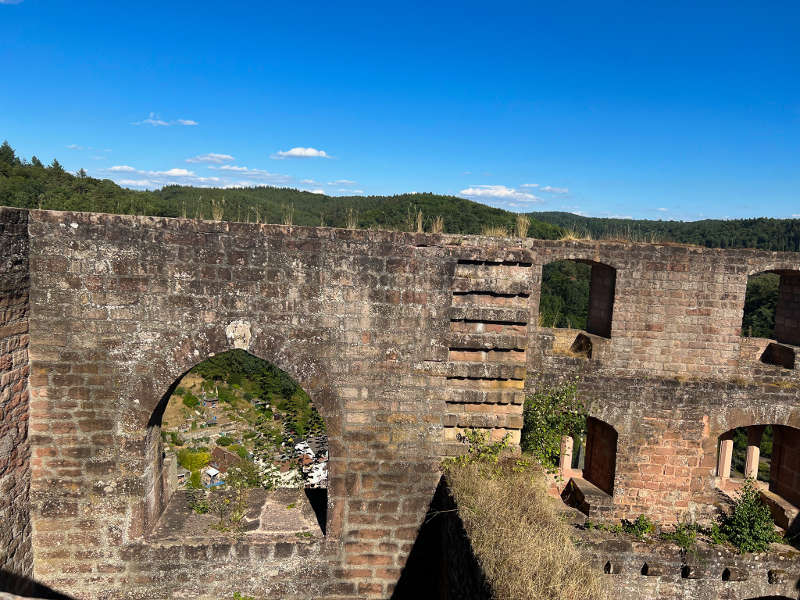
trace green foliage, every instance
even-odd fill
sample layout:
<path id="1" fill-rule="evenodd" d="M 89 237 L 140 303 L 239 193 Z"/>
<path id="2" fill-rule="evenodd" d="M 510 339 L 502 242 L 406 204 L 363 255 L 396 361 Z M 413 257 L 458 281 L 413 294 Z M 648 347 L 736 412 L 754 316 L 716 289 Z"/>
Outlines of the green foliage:
<path id="1" fill-rule="evenodd" d="M 202 451 L 193 451 L 185 447 L 178 452 L 178 464 L 190 471 L 198 471 L 204 467 L 207 466 L 210 460 L 210 453 Z"/>
<path id="2" fill-rule="evenodd" d="M 216 441 L 217 445 L 222 446 L 230 446 L 234 441 L 231 437 L 225 436 L 219 436 Z"/>
<path id="3" fill-rule="evenodd" d="M 176 446 L 182 446 L 184 443 L 183 439 L 179 436 L 177 432 L 171 431 L 173 432 L 169 432 L 169 435 L 171 443 Z"/>
<path id="4" fill-rule="evenodd" d="M 256 465 L 252 462 L 247 460 L 243 460 L 228 470 L 225 477 L 226 486 L 236 489 L 262 487 L 269 489 L 273 488 L 275 482 L 270 479 L 263 476 Z"/>
<path id="5" fill-rule="evenodd" d="M 195 470 L 197 471 L 192 471 L 190 476 L 189 485 L 191 488 L 198 489 L 202 488 L 201 478 L 201 474 L 199 470 Z"/>
<path id="6" fill-rule="evenodd" d="M 233 600 L 255 600 L 255 598 L 254 597 L 241 595 L 239 592 L 235 592 L 233 596 Z"/>
<path id="7" fill-rule="evenodd" d="M 199 486 L 192 486 L 196 489 L 191 489 L 187 491 L 187 502 L 193 511 L 198 514 L 205 514 L 209 512 L 210 506 L 207 493 L 200 489 Z M 199 473 L 198 471 L 198 485 L 199 483 Z"/>
<path id="8" fill-rule="evenodd" d="M 489 432 L 484 430 L 472 429 L 468 429 L 459 435 L 459 441 L 467 445 L 467 452 L 459 456 L 447 458 L 443 462 L 445 466 L 450 465 L 464 465 L 474 463 L 497 463 L 499 456 L 509 445 L 509 434 L 506 434 L 501 440 L 489 443 Z"/>
<path id="9" fill-rule="evenodd" d="M 661 533 L 661 538 L 665 540 L 671 541 L 681 548 L 682 552 L 694 552 L 696 548 L 698 535 L 702 532 L 697 524 L 689 522 L 681 522 L 671 531 Z"/>
<path id="10" fill-rule="evenodd" d="M 642 539 L 655 531 L 655 525 L 646 515 L 639 515 L 635 521 L 622 520 L 622 531 L 629 534 L 633 535 L 638 539 Z"/>
<path id="11" fill-rule="evenodd" d="M 244 460 L 248 460 L 248 452 L 246 448 L 240 444 L 235 444 L 230 446 L 230 450 L 236 452 L 239 457 Z"/>
<path id="12" fill-rule="evenodd" d="M 738 494 L 730 513 L 722 517 L 719 527 L 719 531 L 725 539 L 738 549 L 740 553 L 765 551 L 770 543 L 778 541 L 780 537 L 775 530 L 775 525 L 769 509 L 761 500 L 760 493 L 752 478 L 747 478 Z"/>
<path id="13" fill-rule="evenodd" d="M 183 397 L 182 401 L 185 406 L 191 409 L 193 409 L 200 404 L 200 400 L 190 392 L 186 391 Z"/>
<path id="14" fill-rule="evenodd" d="M 586 430 L 586 409 L 583 403 L 577 396 L 577 381 L 574 380 L 562 385 L 543 387 L 526 398 L 523 411 L 524 421 L 521 437 L 522 451 L 532 453 L 546 469 L 556 469 L 558 465 L 562 436 L 577 437 Z"/>

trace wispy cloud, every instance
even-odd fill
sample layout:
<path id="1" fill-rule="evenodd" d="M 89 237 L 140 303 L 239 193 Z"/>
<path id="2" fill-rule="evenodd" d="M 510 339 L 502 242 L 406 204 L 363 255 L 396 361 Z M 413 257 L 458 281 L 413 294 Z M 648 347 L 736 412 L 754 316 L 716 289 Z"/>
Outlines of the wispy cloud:
<path id="1" fill-rule="evenodd" d="M 502 185 L 474 185 L 458 192 L 465 196 L 475 198 L 487 198 L 503 200 L 512 200 L 533 203 L 542 202 L 542 199 L 528 192 L 522 191 Z"/>
<path id="2" fill-rule="evenodd" d="M 274 173 L 261 169 L 251 168 L 245 166 L 231 165 L 221 165 L 219 166 L 208 166 L 209 169 L 234 173 L 238 176 L 256 180 L 278 184 L 284 184 L 288 183 L 292 180 L 291 176 Z"/>
<path id="3" fill-rule="evenodd" d="M 304 179 L 300 181 L 301 184 L 312 185 L 319 185 L 318 182 L 312 179 Z"/>
<path id="4" fill-rule="evenodd" d="M 668 212 L 669 209 L 664 207 L 660 207 L 655 209 L 658 211 L 661 212 Z"/>
<path id="5" fill-rule="evenodd" d="M 311 147 L 295 147 L 285 151 L 279 151 L 270 157 L 274 159 L 299 158 L 330 158 L 332 157 L 323 150 L 319 150 Z"/>
<path id="6" fill-rule="evenodd" d="M 338 185 L 345 186 L 356 185 L 357 183 L 356 181 L 344 179 L 340 179 L 334 181 L 328 182 L 328 185 Z"/>
<path id="7" fill-rule="evenodd" d="M 198 163 L 221 164 L 234 160 L 233 156 L 227 154 L 215 153 L 208 153 L 185 159 L 185 162 L 190 163 Z"/>
<path id="8" fill-rule="evenodd" d="M 539 187 L 539 191 L 555 194 L 565 194 L 569 193 L 569 189 L 567 188 L 555 187 L 548 185 L 547 186 Z"/>
<path id="9" fill-rule="evenodd" d="M 137 172 L 137 169 L 128 165 L 116 165 L 107 169 L 108 171 L 115 172 Z"/>
<path id="10" fill-rule="evenodd" d="M 166 121 L 160 118 L 158 114 L 151 112 L 148 117 L 140 121 L 132 122 L 131 124 L 136 126 L 145 125 L 156 127 L 167 127 L 175 125 L 190 126 L 195 126 L 199 124 L 197 121 L 186 119 L 179 119 L 170 121 Z"/>
<path id="11" fill-rule="evenodd" d="M 22 3 L 23 0 L 0 0 L 0 4 L 13 5 Z"/>
<path id="12" fill-rule="evenodd" d="M 521 186 L 519 187 L 526 188 L 538 188 L 539 186 L 539 184 L 535 183 L 524 183 L 526 184 L 521 184 Z"/>
<path id="13" fill-rule="evenodd" d="M 74 150 L 81 150 L 85 149 L 81 146 L 76 144 L 70 144 L 66 146 L 67 149 Z M 0 3 L 5 3 L 3 2 L 0 0 Z"/>

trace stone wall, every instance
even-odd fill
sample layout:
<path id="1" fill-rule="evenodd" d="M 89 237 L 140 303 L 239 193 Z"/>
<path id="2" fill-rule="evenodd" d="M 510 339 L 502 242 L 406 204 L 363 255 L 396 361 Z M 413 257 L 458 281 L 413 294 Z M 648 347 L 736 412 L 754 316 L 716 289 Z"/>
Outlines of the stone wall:
<path id="1" fill-rule="evenodd" d="M 391 594 L 436 488 L 440 456 L 463 450 L 457 433 L 470 426 L 519 441 L 524 391 L 576 376 L 591 415 L 618 433 L 610 517 L 634 518 L 642 512 L 669 523 L 690 514 L 709 518 L 717 501 L 715 466 L 718 435 L 738 426 L 770 424 L 800 427 L 800 373 L 758 360 L 770 341 L 739 337 L 747 276 L 764 270 L 800 270 L 798 254 L 627 243 L 527 240 L 202 222 L 193 220 L 29 211 L 30 329 L 33 564 L 35 577 L 78 598 L 214 597 L 232 581 L 243 581 L 241 591 L 305 598 L 310 588 L 328 597 L 386 598 Z M 240 347 L 284 369 L 308 392 L 327 425 L 331 445 L 327 537 L 306 542 L 289 536 L 241 542 L 228 547 L 154 539 L 150 532 L 170 496 L 163 477 L 159 438 L 161 400 L 180 376 L 209 355 Z M 596 290 L 593 302 L 611 314 L 609 336 L 537 326 L 542 265 L 564 259 L 599 262 L 598 274 L 617 274 Z M 14 505 L 24 509 L 27 449 L 17 445 Z M 6 211 L 3 224 L 25 235 L 24 212 Z M 16 299 L 28 293 L 23 267 L 10 289 Z M 578 334 L 591 343 L 591 353 L 568 352 Z M 10 420 L 18 437 L 26 419 L 21 414 Z M 25 368 L 25 353 L 17 351 L 13 363 Z"/>
<path id="2" fill-rule="evenodd" d="M 28 328 L 29 306 L 28 249 L 28 214 L 24 211 L 0 208 L 0 591 L 16 591 L 3 588 L 4 572 L 24 577 L 32 574 L 31 528 L 29 514 L 30 448 L 28 441 L 28 413 L 29 409 L 28 386 Z"/>
<path id="3" fill-rule="evenodd" d="M 653 599 L 666 600 L 774 600 L 797 598 L 800 569 L 797 550 L 785 546 L 769 554 L 752 554 L 740 555 L 719 546 L 710 546 L 700 543 L 689 553 L 668 542 L 641 542 L 621 536 L 606 535 L 596 530 L 584 533 L 580 542 L 585 554 L 589 556 L 598 572 L 602 572 L 610 597 L 625 600 Z"/>
<path id="4" fill-rule="evenodd" d="M 800 506 L 800 462 L 797 458 L 800 454 L 800 430 L 783 427 L 773 427 L 773 451 L 770 469 L 770 480 L 769 489 L 778 494 L 796 506 Z"/>
<path id="5" fill-rule="evenodd" d="M 775 318 L 775 333 L 777 341 L 800 346 L 800 273 L 789 271 L 780 273 L 780 280 L 779 295 Z"/>

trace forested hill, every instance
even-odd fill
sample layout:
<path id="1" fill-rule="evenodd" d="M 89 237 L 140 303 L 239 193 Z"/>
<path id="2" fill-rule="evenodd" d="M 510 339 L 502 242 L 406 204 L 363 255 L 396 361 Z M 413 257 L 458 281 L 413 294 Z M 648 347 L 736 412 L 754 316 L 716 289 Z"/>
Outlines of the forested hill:
<path id="1" fill-rule="evenodd" d="M 284 223 L 288 221 L 295 225 L 345 227 L 351 219 L 358 228 L 375 228 L 415 231 L 417 215 L 421 210 L 424 230 L 430 231 L 434 220 L 441 216 L 444 231 L 450 233 L 477 234 L 490 227 L 513 230 L 516 214 L 457 197 L 428 194 L 405 194 L 393 196 L 368 196 L 334 197 L 287 188 L 263 187 L 222 189 L 168 186 L 156 191 L 135 191 L 123 188 L 108 179 L 100 180 L 87 176 L 83 170 L 74 175 L 66 172 L 56 159 L 47 166 L 34 156 L 30 161 L 21 160 L 7 142 L 0 147 L 0 205 L 57 210 L 68 210 L 210 219 L 215 217 L 215 206 L 223 220 L 269 223 Z M 558 239 L 563 233 L 562 228 L 533 220 L 528 232 L 529 236 L 547 239 Z"/>
<path id="2" fill-rule="evenodd" d="M 785 251 L 800 251 L 800 219 L 783 219 L 761 218 L 726 220 L 704 220 L 691 222 L 619 219 L 586 217 L 564 212 L 533 212 L 531 217 L 563 228 L 581 235 L 586 234 L 595 239 L 620 238 L 642 241 L 670 241 L 722 248 L 754 248 Z"/>
<path id="3" fill-rule="evenodd" d="M 47 166 L 34 156 L 28 161 L 19 158 L 7 142 L 0 145 L 0 205 L 57 210 L 74 210 L 113 213 L 230 220 L 269 223 L 290 223 L 297 225 L 345 227 L 349 224 L 362 228 L 377 228 L 413 231 L 417 229 L 416 218 L 421 210 L 424 230 L 430 231 L 437 217 L 441 217 L 444 232 L 476 234 L 491 228 L 513 232 L 516 214 L 458 197 L 432 194 L 405 194 L 393 196 L 364 196 L 334 197 L 287 188 L 264 187 L 221 189 L 170 186 L 154 191 L 135 191 L 120 187 L 112 181 L 91 178 L 83 171 L 70 175 L 55 159 Z M 595 239 L 620 238 L 641 241 L 670 241 L 725 248 L 745 247 L 778 250 L 800 251 L 800 219 L 778 219 L 710 220 L 691 222 L 590 218 L 562 212 L 532 212 L 528 235 L 535 238 L 558 239 L 568 231 L 588 235 Z"/>

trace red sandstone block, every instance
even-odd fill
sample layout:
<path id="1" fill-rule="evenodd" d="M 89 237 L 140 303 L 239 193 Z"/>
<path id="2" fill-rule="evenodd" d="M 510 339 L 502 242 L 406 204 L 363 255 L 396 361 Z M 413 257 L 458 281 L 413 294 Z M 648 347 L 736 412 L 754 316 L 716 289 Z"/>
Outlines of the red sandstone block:
<path id="1" fill-rule="evenodd" d="M 382 566 L 388 566 L 393 564 L 393 559 L 391 556 L 371 554 L 364 555 L 348 555 L 345 562 L 349 565 L 359 565 Z"/>
<path id="2" fill-rule="evenodd" d="M 334 569 L 334 576 L 338 579 L 363 579 L 372 577 L 372 570 L 365 568 L 356 569 L 352 568 Z"/>

